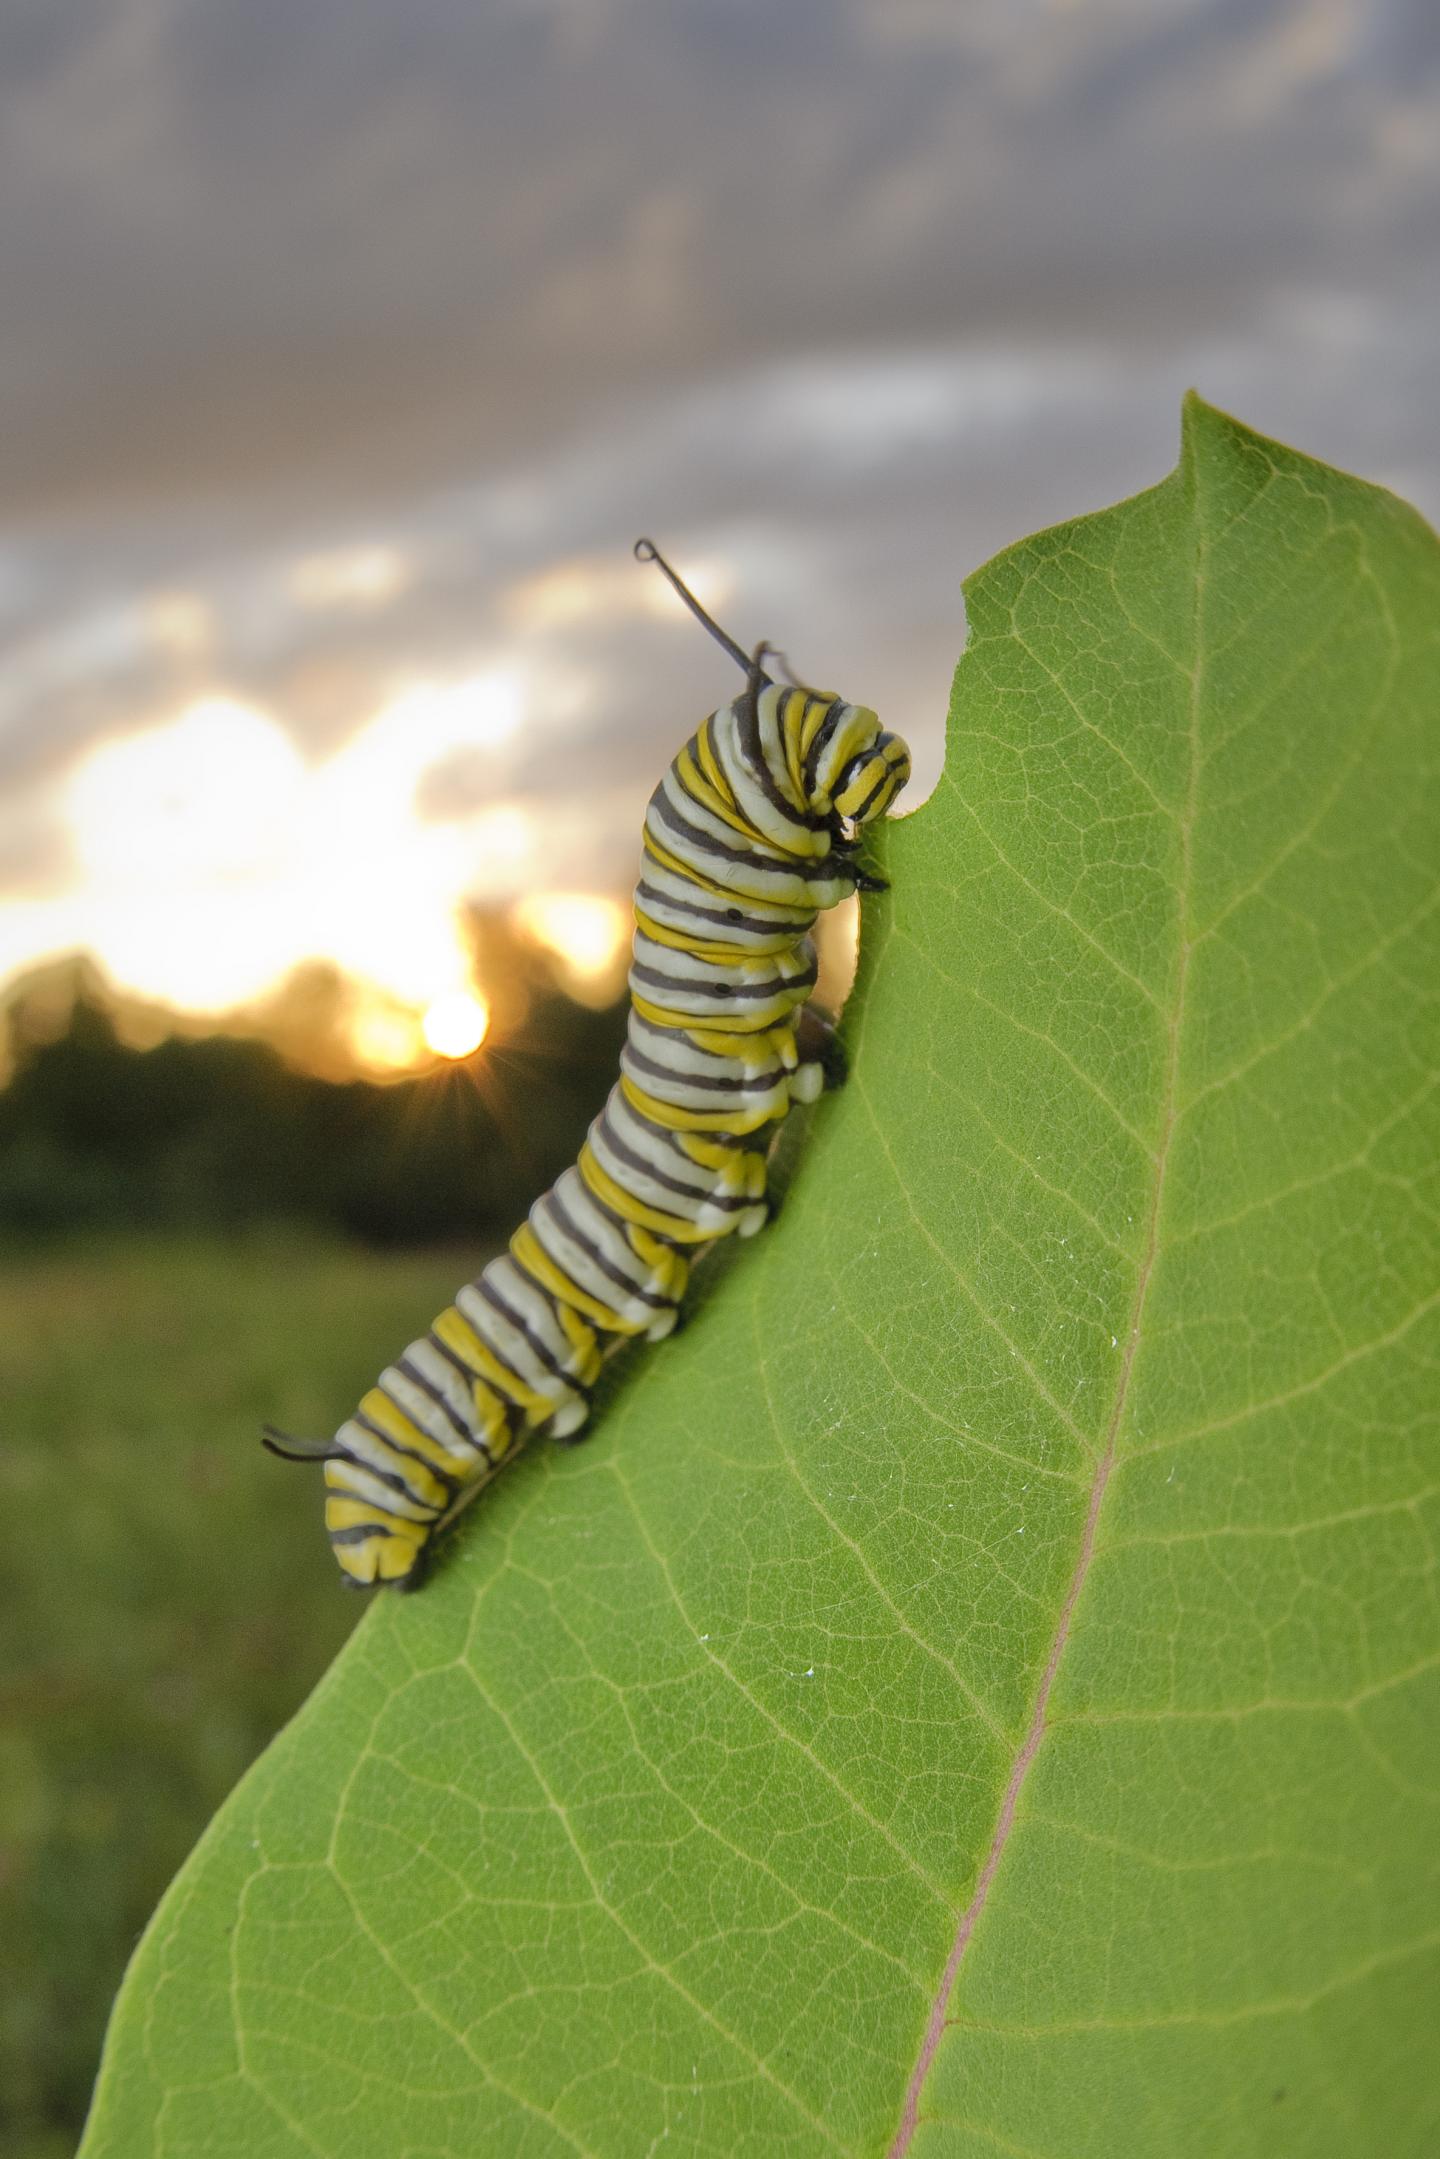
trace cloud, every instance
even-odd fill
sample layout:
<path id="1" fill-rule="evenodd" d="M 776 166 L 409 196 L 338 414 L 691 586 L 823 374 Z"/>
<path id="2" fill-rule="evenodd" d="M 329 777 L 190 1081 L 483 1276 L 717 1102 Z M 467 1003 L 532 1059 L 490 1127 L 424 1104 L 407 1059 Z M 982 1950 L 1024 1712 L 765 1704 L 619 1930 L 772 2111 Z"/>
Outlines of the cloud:
<path id="1" fill-rule="evenodd" d="M 627 550 L 643 530 L 714 588 L 714 605 L 742 642 L 775 638 L 806 674 L 873 704 L 916 741 L 918 790 L 935 775 L 966 572 L 1020 534 L 1148 485 L 1172 465 L 1184 387 L 1440 511 L 1432 397 L 1440 349 L 1434 194 L 1440 166 L 1440 26 L 1421 0 L 982 0 L 793 0 L 783 9 L 715 0 L 405 0 L 114 0 L 101 17 L 78 0 L 31 0 L 0 19 L 0 248 L 7 263 L 0 396 L 0 903 L 52 892 L 71 871 L 55 796 L 85 754 L 221 695 L 275 715 L 309 767 L 324 766 L 400 700 L 505 670 L 521 685 L 525 718 L 513 741 L 453 744 L 418 772 L 418 808 L 441 837 L 505 804 L 546 834 L 524 876 L 595 891 L 629 881 L 644 796 L 678 741 L 733 685 L 733 669 Z"/>
<path id="2" fill-rule="evenodd" d="M 237 491 L 344 498 L 530 457 L 559 432 L 581 436 L 632 399 L 804 350 L 1113 323 L 1119 311 L 1135 336 L 1234 324 L 1277 275 L 1358 279 L 1432 250 L 1420 224 L 1426 178 L 1376 156 L 1396 106 L 1432 86 L 1440 34 L 1419 7 L 1344 0 L 934 8 L 795 0 L 784 9 L 649 0 L 476 10 L 461 0 L 254 0 L 116 0 L 101 18 L 76 5 L 24 9 L 0 42 L 9 91 L 0 119 L 0 233 L 7 260 L 7 337 L 0 358 L 0 474 L 9 500 L 35 506 L 188 501 Z"/>

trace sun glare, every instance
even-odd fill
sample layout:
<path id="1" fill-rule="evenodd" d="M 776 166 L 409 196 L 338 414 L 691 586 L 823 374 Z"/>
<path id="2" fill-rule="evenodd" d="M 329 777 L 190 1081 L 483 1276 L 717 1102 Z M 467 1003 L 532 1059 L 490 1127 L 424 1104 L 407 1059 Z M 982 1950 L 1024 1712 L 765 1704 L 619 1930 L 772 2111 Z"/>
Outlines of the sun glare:
<path id="1" fill-rule="evenodd" d="M 467 1057 L 484 1037 L 490 1014 L 467 990 L 473 953 L 464 909 L 479 898 L 512 905 L 537 852 L 533 815 L 497 787 L 479 803 L 457 802 L 454 816 L 422 815 L 417 803 L 425 776 L 456 749 L 495 752 L 517 733 L 525 712 L 521 677 L 498 665 L 451 682 L 419 685 L 395 697 L 325 759 L 308 762 L 276 715 L 228 695 L 208 694 L 158 725 L 100 743 L 69 773 L 59 800 L 75 866 L 69 888 L 0 909 L 0 977 L 79 947 L 89 950 L 117 990 L 213 1016 L 271 995 L 297 965 L 316 958 L 336 965 L 360 994 L 346 1031 L 356 1061 L 380 1071 L 415 1069 L 433 1055 Z M 583 902 L 567 928 L 546 937 L 581 975 L 602 966 L 613 937 L 583 911 L 607 903 Z"/>
<path id="2" fill-rule="evenodd" d="M 623 951 L 630 928 L 629 916 L 615 900 L 597 895 L 551 893 L 528 896 L 516 906 L 516 920 L 523 931 L 558 956 L 573 986 L 611 993 L 618 987 Z"/>
<path id="3" fill-rule="evenodd" d="M 74 773 L 65 804 L 77 854 L 90 874 L 131 889 L 154 886 L 158 874 L 200 873 L 209 879 L 259 870 L 275 852 L 304 776 L 302 759 L 280 725 L 253 708 L 219 696 L 198 701 L 173 722 L 102 745 Z"/>
<path id="4" fill-rule="evenodd" d="M 487 1005 L 472 993 L 458 992 L 437 1000 L 424 1012 L 422 1029 L 425 1041 L 436 1054 L 449 1059 L 464 1059 L 480 1047 L 489 1029 L 490 1015 Z"/>
<path id="5" fill-rule="evenodd" d="M 402 692 L 383 708 L 343 755 L 369 764 L 398 762 L 413 774 L 440 756 L 459 748 L 497 748 L 517 732 L 523 715 L 521 685 L 514 672 L 498 667 L 449 684 L 419 684 Z"/>
<path id="6" fill-rule="evenodd" d="M 356 1057 L 364 1064 L 380 1072 L 403 1073 L 424 1061 L 426 1044 L 420 1023 L 413 1014 L 378 1003 L 363 1005 L 353 1018 L 349 1027 L 350 1045 Z"/>

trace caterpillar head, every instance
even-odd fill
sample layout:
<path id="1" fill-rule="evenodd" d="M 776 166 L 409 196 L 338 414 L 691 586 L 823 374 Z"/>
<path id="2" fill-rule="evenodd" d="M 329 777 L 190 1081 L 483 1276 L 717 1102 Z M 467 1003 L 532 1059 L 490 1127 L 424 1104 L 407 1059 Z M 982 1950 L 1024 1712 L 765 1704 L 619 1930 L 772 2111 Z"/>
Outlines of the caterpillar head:
<path id="1" fill-rule="evenodd" d="M 633 549 L 638 559 L 655 564 L 694 616 L 747 673 L 750 705 L 763 737 L 779 732 L 785 780 L 779 781 L 791 800 L 832 821 L 837 839 L 885 814 L 911 774 L 909 751 L 902 739 L 882 729 L 873 710 L 848 704 L 831 693 L 817 692 L 796 681 L 778 650 L 766 641 L 750 654 L 711 617 L 649 538 L 640 538 Z M 773 653 L 790 687 L 777 686 L 766 670 L 765 661 Z"/>
<path id="2" fill-rule="evenodd" d="M 816 728 L 806 767 L 809 807 L 849 826 L 860 827 L 886 814 L 911 775 L 908 747 L 900 737 L 882 728 L 875 711 L 834 698 L 826 700 L 829 709 Z"/>

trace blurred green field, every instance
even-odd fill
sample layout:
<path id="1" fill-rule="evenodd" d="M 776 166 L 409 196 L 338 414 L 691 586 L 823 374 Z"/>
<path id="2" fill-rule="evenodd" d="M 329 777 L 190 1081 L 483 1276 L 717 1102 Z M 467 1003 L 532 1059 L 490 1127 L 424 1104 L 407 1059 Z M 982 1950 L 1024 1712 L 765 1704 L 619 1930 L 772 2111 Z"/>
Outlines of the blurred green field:
<path id="1" fill-rule="evenodd" d="M 320 1531 L 318 1475 L 274 1461 L 257 1443 L 263 1419 L 306 1434 L 332 1430 L 382 1363 L 426 1322 L 486 1254 L 376 1252 L 276 1231 L 231 1238 L 111 1239 L 30 1252 L 0 1250 L 0 1508 L 5 1554 L 0 1624 L 0 2149 L 11 2159 L 59 2159 L 73 2151 L 88 2099 L 109 2004 L 139 1930 L 215 1806 L 311 1686 L 364 1607 L 341 1587 Z"/>

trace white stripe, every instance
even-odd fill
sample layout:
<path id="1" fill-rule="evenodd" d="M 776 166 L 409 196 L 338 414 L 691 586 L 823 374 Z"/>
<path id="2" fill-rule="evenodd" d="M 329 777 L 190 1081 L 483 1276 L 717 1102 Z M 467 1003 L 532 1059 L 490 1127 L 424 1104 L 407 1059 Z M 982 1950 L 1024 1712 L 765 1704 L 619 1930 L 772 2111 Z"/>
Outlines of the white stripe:
<path id="1" fill-rule="evenodd" d="M 449 1459 L 464 1473 L 473 1467 L 477 1450 L 473 1444 L 467 1446 L 435 1401 L 394 1366 L 389 1366 L 381 1373 L 377 1385 L 424 1434 L 443 1449 Z"/>
<path id="2" fill-rule="evenodd" d="M 677 901 L 687 900 L 711 910 L 722 910 L 726 903 L 715 895 L 698 888 L 688 876 L 682 876 L 652 858 L 646 858 L 643 868 L 644 879 L 655 891 L 667 894 Z M 767 898 L 754 898 L 743 901 L 744 912 L 774 922 L 777 931 L 794 929 L 797 936 L 813 927 L 816 911 L 812 904 L 790 905 Z M 673 925 L 689 934 L 724 941 L 737 933 L 733 924 L 693 924 L 683 917 Z"/>
<path id="3" fill-rule="evenodd" d="M 526 1339 L 486 1302 L 471 1284 L 457 1291 L 455 1302 L 480 1339 L 513 1371 L 520 1382 L 554 1408 L 577 1400 L 575 1390 L 554 1374 L 541 1362 Z M 502 1387 L 502 1391 L 509 1395 L 509 1387 Z"/>
<path id="4" fill-rule="evenodd" d="M 577 1169 L 566 1170 L 552 1193 L 546 1195 L 532 1208 L 529 1219 L 542 1248 L 552 1262 L 628 1327 L 648 1327 L 655 1317 L 655 1308 L 638 1296 L 627 1296 L 624 1288 L 611 1279 L 567 1233 L 551 1212 L 551 1201 L 559 1199 L 580 1229 L 598 1246 L 605 1258 L 621 1269 L 636 1288 L 652 1286 L 636 1274 L 641 1265 L 615 1225 L 600 1217 L 595 1231 L 586 1216 L 594 1211 L 583 1204 L 589 1198 Z"/>
<path id="5" fill-rule="evenodd" d="M 476 1430 L 477 1421 L 474 1395 L 454 1366 L 427 1338 L 420 1338 L 410 1344 L 404 1353 L 405 1357 L 452 1407 L 468 1430 Z"/>
<path id="6" fill-rule="evenodd" d="M 761 838 L 787 855 L 822 857 L 830 848 L 829 832 L 790 822 L 773 804 L 754 772 L 743 746 L 741 716 L 744 700 L 738 698 L 711 718 L 711 737 L 722 771 L 736 800 L 737 809 Z M 762 753 L 776 788 L 801 816 L 783 759 L 778 722 L 779 702 L 790 693 L 771 686 L 760 694 L 758 713 Z"/>
<path id="7" fill-rule="evenodd" d="M 439 1509 L 394 1489 L 359 1462 L 335 1461 L 327 1464 L 326 1486 L 328 1490 L 347 1492 L 387 1512 L 415 1522 L 428 1523 L 438 1518 Z M 363 1453 L 365 1441 L 373 1447 L 373 1438 L 348 1420 L 338 1436 L 345 1445 L 358 1455 Z"/>
<path id="8" fill-rule="evenodd" d="M 620 1088 L 616 1087 L 611 1094 L 600 1117 L 591 1128 L 592 1135 L 602 1127 L 608 1127 L 619 1141 L 685 1183 L 698 1196 L 703 1198 L 717 1182 L 715 1174 L 684 1152 L 671 1135 L 663 1136 L 651 1130 L 634 1111 Z"/>
<path id="9" fill-rule="evenodd" d="M 583 1368 L 583 1353 L 572 1344 L 557 1316 L 555 1298 L 523 1273 L 507 1252 L 501 1255 L 484 1270 L 484 1277 L 527 1324 L 565 1371 L 579 1378 Z"/>

